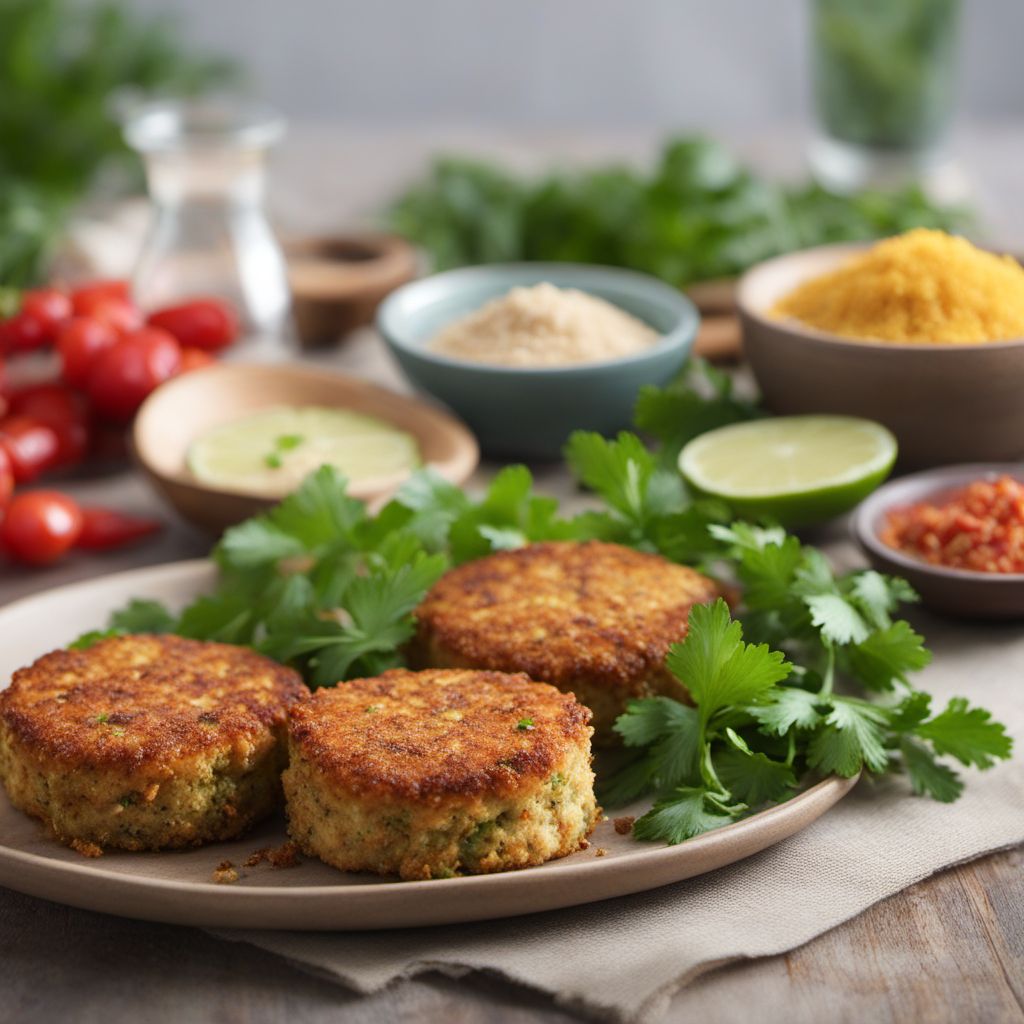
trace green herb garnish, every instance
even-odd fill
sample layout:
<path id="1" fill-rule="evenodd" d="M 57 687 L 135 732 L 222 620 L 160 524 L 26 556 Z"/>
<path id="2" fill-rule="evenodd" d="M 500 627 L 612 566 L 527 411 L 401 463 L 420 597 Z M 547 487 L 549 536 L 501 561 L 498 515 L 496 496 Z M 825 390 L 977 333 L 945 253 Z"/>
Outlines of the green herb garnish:
<path id="1" fill-rule="evenodd" d="M 611 440 L 581 431 L 571 437 L 565 454 L 577 479 L 596 494 L 598 507 L 568 519 L 560 516 L 557 501 L 536 494 L 526 466 L 505 467 L 477 500 L 428 470 L 415 472 L 394 498 L 375 515 L 346 493 L 346 479 L 331 467 L 322 467 L 272 510 L 228 530 L 213 552 L 221 574 L 216 588 L 174 616 L 157 603 L 135 601 L 111 619 L 112 632 L 162 632 L 250 646 L 299 669 L 312 686 L 329 685 L 403 665 L 403 650 L 414 631 L 413 611 L 447 567 L 499 550 L 546 539 L 610 540 L 701 567 L 734 585 L 742 597 L 734 619 L 724 602 L 692 609 L 688 639 L 672 648 L 666 667 L 689 687 L 694 706 L 663 697 L 634 701 L 616 723 L 629 759 L 614 775 L 600 779 L 602 801 L 609 807 L 653 792 L 656 807 L 637 821 L 636 837 L 679 841 L 786 798 L 811 776 L 906 771 L 914 791 L 944 801 L 955 800 L 964 786 L 950 761 L 985 769 L 1011 753 L 1012 740 L 988 712 L 957 697 L 940 710 L 909 681 L 931 659 L 921 636 L 895 614 L 899 604 L 916 599 L 906 582 L 867 569 L 837 575 L 821 553 L 775 526 L 736 521 L 721 502 L 697 500 L 687 493 L 669 454 L 693 433 L 760 413 L 714 374 L 696 366 L 669 389 L 644 391 L 637 410 L 645 431 L 662 442 L 653 452 L 633 433 Z M 529 731 L 534 720 L 523 717 L 515 729 Z M 556 788 L 565 781 L 557 772 L 549 781 Z"/>
<path id="2" fill-rule="evenodd" d="M 734 276 L 761 260 L 780 253 L 829 242 L 870 239 L 896 234 L 916 225 L 961 231 L 968 219 L 962 210 L 936 205 L 916 186 L 889 192 L 869 190 L 849 196 L 835 195 L 813 184 L 789 188 L 767 180 L 741 164 L 719 144 L 699 136 L 670 139 L 650 173 L 617 166 L 554 174 L 537 180 L 514 176 L 494 164 L 453 157 L 439 158 L 426 179 L 405 192 L 386 214 L 390 226 L 426 249 L 436 270 L 481 263 L 529 260 L 564 261 L 624 266 L 653 274 L 677 286 L 709 279 Z"/>
<path id="3" fill-rule="evenodd" d="M 283 465 L 283 461 L 281 456 L 276 452 L 271 452 L 264 455 L 263 460 L 265 465 L 269 468 L 274 469 L 280 469 Z"/>
<path id="4" fill-rule="evenodd" d="M 278 451 L 287 451 L 295 449 L 302 444 L 305 440 L 304 436 L 297 434 L 286 434 L 278 437 L 275 442 L 275 446 Z"/>
<path id="5" fill-rule="evenodd" d="M 659 800 L 634 825 L 635 837 L 676 843 L 739 818 L 766 804 L 787 800 L 806 771 L 852 777 L 863 771 L 880 773 L 902 767 L 909 773 L 913 789 L 942 801 L 955 800 L 964 786 L 954 770 L 937 759 L 944 754 L 963 764 L 986 768 L 1010 754 L 1012 743 L 1003 726 L 991 720 L 989 713 L 956 697 L 941 713 L 931 716 L 929 695 L 905 686 L 899 700 L 884 704 L 833 692 L 831 680 L 802 669 L 765 645 L 745 644 L 741 624 L 731 619 L 728 607 L 723 600 L 691 610 L 687 639 L 670 649 L 668 669 L 689 688 L 694 708 L 663 697 L 633 701 L 614 726 L 626 745 L 641 754 L 609 785 L 611 799 L 622 802 L 653 789 Z M 891 659 L 890 674 L 895 680 L 908 660 L 906 652 Z M 833 626 L 820 626 L 824 638 Z"/>

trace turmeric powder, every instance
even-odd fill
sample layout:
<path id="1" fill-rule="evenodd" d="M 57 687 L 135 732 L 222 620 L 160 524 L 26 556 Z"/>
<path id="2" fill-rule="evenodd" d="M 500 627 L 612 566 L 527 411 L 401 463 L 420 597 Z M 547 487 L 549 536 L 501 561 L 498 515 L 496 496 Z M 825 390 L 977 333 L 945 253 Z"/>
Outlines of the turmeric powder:
<path id="1" fill-rule="evenodd" d="M 998 256 L 978 249 L 968 241 L 937 230 L 917 229 L 881 242 L 828 273 L 801 284 L 776 304 L 771 313 L 778 317 L 793 318 L 814 329 L 847 338 L 900 343 L 980 343 L 1024 338 L 1024 267 L 1010 256 Z"/>

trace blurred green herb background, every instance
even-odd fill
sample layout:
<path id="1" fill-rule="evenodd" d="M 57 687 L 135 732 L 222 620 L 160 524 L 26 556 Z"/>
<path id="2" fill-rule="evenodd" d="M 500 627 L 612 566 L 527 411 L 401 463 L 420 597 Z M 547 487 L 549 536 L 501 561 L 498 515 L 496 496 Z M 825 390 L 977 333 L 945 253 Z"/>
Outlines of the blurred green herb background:
<path id="1" fill-rule="evenodd" d="M 961 231 L 971 223 L 965 210 L 936 205 L 916 186 L 889 193 L 868 191 L 849 196 L 837 196 L 813 184 L 789 188 L 767 180 L 742 165 L 719 143 L 696 136 L 670 140 L 649 173 L 621 166 L 552 174 L 537 180 L 513 175 L 493 163 L 450 157 L 438 159 L 426 179 L 402 195 L 386 214 L 389 226 L 425 248 L 437 270 L 476 263 L 527 260 L 570 261 L 622 266 L 648 272 L 679 286 L 710 279 L 733 276 L 762 259 L 799 248 L 831 242 L 873 239 L 921 226 Z"/>
<path id="2" fill-rule="evenodd" d="M 144 95 L 189 96 L 238 80 L 238 69 L 226 60 L 188 55 L 173 23 L 165 19 L 144 18 L 118 3 L 91 3 L 72 0 L 0 0 L 0 286 L 23 286 L 38 282 L 70 210 L 101 177 L 122 168 L 131 176 L 138 173 L 123 142 L 114 109 L 115 98 L 126 92 Z"/>

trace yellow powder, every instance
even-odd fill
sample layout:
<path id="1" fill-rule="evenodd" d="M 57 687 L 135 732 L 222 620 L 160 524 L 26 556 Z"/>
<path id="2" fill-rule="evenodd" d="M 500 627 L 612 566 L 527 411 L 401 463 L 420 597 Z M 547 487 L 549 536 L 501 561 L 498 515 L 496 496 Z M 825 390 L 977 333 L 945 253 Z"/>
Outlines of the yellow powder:
<path id="1" fill-rule="evenodd" d="M 560 289 L 548 282 L 529 287 L 518 287 L 442 329 L 428 345 L 434 351 L 476 362 L 517 366 L 559 366 L 621 358 L 649 348 L 659 339 L 658 333 L 634 317 L 602 299 L 574 289 Z"/>
<path id="2" fill-rule="evenodd" d="M 883 241 L 827 274 L 803 283 L 775 305 L 771 313 L 777 317 L 792 318 L 818 330 L 849 338 L 906 343 L 977 343 L 1024 338 L 1024 268 L 1010 256 L 997 256 L 980 250 L 964 239 L 935 230 L 917 229 Z"/>

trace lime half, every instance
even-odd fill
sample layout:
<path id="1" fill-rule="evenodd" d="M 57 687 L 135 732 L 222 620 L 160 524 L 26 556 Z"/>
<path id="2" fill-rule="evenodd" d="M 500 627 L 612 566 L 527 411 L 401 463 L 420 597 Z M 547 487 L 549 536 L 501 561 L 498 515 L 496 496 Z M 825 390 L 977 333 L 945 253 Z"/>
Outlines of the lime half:
<path id="1" fill-rule="evenodd" d="M 276 497 L 293 492 L 307 475 L 325 464 L 337 467 L 354 485 L 368 478 L 391 477 L 410 472 L 422 463 L 416 438 L 382 420 L 348 410 L 319 407 L 272 407 L 213 428 L 190 445 L 187 458 L 189 469 L 200 482 L 226 490 Z"/>
<path id="2" fill-rule="evenodd" d="M 731 425 L 705 433 L 688 443 L 679 454 L 679 467 L 686 481 L 698 492 L 725 500 L 739 515 L 749 518 L 772 517 L 784 525 L 811 525 L 848 511 L 879 485 L 890 472 L 897 454 L 896 440 L 886 428 L 872 421 L 853 417 L 808 415 L 765 419 Z"/>

